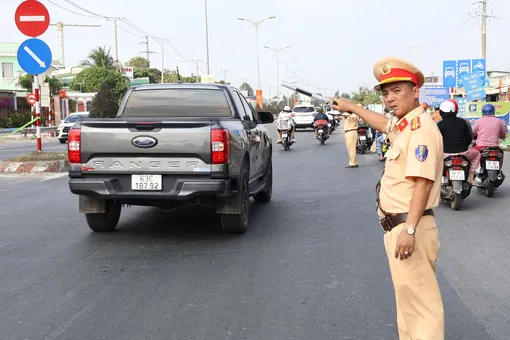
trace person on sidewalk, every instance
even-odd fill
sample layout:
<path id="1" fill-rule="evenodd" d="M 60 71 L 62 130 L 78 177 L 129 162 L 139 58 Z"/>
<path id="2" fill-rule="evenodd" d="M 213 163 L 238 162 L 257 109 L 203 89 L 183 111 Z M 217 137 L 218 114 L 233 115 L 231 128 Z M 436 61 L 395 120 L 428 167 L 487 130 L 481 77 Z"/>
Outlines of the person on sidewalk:
<path id="1" fill-rule="evenodd" d="M 398 58 L 389 57 L 379 60 L 375 65 L 373 71 L 378 83 L 375 89 L 382 92 L 384 103 L 398 120 L 388 118 L 378 113 L 354 105 L 350 100 L 342 98 L 331 98 L 336 104 L 333 108 L 342 112 L 352 112 L 367 122 L 379 131 L 396 135 L 391 140 L 392 146 L 386 155 L 385 169 L 376 189 L 377 212 L 380 218 L 379 225 L 384 230 L 384 242 L 395 292 L 399 340 L 444 340 L 444 307 L 436 275 L 435 263 L 438 257 L 440 246 L 437 226 L 434 215 L 434 210 L 439 204 L 443 165 L 443 139 L 439 129 L 428 113 L 424 111 L 419 102 L 420 90 L 424 83 L 424 75 L 418 68 L 406 61 Z"/>
<path id="2" fill-rule="evenodd" d="M 468 182 L 474 186 L 478 186 L 475 180 L 476 171 L 480 165 L 481 154 L 478 150 L 469 147 L 473 140 L 472 132 L 469 123 L 464 119 L 457 117 L 458 111 L 458 105 L 456 101 L 452 100 L 444 101 L 440 106 L 440 113 L 442 120 L 436 123 L 443 137 L 444 153 L 445 158 L 453 154 L 460 154 L 465 156 L 470 162 L 470 170 L 468 180 Z"/>

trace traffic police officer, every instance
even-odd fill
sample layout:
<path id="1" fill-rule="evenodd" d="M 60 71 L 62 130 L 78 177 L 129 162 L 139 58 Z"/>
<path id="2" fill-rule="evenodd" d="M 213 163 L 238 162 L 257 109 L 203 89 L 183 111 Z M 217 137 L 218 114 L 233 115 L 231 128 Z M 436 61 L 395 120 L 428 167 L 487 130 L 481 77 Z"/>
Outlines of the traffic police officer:
<path id="1" fill-rule="evenodd" d="M 340 116 L 341 118 L 345 119 L 344 126 L 345 143 L 348 152 L 349 160 L 349 164 L 345 168 L 357 168 L 359 165 L 356 158 L 356 149 L 358 137 L 359 117 L 355 114 L 350 113 Z M 362 106 L 359 103 L 358 106 Z"/>
<path id="2" fill-rule="evenodd" d="M 425 81 L 421 71 L 411 64 L 398 58 L 389 57 L 378 61 L 374 67 L 374 75 L 379 83 L 375 89 L 382 91 L 385 104 L 393 113 L 396 118 L 391 119 L 353 104 L 347 99 L 331 98 L 338 104 L 332 108 L 344 112 L 353 112 L 379 131 L 393 135 L 392 146 L 386 155 L 385 169 L 381 179 L 377 186 L 377 209 L 380 219 L 379 223 L 384 232 L 384 241 L 395 291 L 399 338 L 403 340 L 444 340 L 444 312 L 442 299 L 435 272 L 435 263 L 438 256 L 440 246 L 433 208 L 438 207 L 443 164 L 443 144 L 441 134 L 436 124 L 419 103 L 419 90 Z"/>

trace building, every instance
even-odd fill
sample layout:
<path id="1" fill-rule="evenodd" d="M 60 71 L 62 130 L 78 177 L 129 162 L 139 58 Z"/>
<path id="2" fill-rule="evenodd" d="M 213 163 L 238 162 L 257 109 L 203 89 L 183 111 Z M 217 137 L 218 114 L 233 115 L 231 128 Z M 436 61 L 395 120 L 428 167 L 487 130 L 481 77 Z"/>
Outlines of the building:
<path id="1" fill-rule="evenodd" d="M 0 64 L 1 68 L 0 79 L 0 105 L 3 109 L 1 110 L 0 115 L 4 115 L 9 110 L 17 110 L 18 107 L 17 102 L 18 93 L 21 97 L 27 95 L 26 91 L 19 87 L 17 78 L 24 73 L 17 60 L 17 51 L 20 44 L 16 43 L 0 42 Z"/>

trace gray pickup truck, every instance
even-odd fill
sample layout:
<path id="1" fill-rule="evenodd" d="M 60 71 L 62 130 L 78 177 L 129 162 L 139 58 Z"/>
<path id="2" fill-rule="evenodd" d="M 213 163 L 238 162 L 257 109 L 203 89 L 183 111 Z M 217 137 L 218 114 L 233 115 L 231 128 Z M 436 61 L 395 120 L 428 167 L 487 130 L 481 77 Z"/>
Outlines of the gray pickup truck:
<path id="1" fill-rule="evenodd" d="M 87 118 L 75 124 L 69 132 L 68 143 L 69 171 L 69 185 L 71 192 L 79 196 L 79 211 L 85 214 L 88 225 L 95 232 L 113 231 L 118 223 L 123 205 L 156 206 L 169 211 L 181 204 L 214 204 L 221 217 L 222 229 L 227 232 L 242 233 L 248 229 L 250 197 L 260 202 L 270 201 L 272 194 L 272 139 L 263 124 L 272 123 L 274 119 L 270 112 L 256 112 L 237 89 L 230 86 L 211 84 L 152 84 L 135 87 L 128 90 L 121 104 L 116 118 L 104 119 Z"/>

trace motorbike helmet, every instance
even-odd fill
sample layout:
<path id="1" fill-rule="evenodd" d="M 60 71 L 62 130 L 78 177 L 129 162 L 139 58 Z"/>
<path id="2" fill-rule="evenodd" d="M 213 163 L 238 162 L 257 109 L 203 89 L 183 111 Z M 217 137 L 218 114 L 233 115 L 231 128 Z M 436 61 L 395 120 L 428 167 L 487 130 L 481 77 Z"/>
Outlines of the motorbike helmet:
<path id="1" fill-rule="evenodd" d="M 441 117 L 448 116 L 456 116 L 459 110 L 457 102 L 454 100 L 448 100 L 440 104 L 439 110 Z"/>
<path id="2" fill-rule="evenodd" d="M 483 116 L 494 115 L 495 113 L 495 108 L 493 104 L 485 104 L 482 109 L 482 114 Z"/>
<path id="3" fill-rule="evenodd" d="M 291 112 L 291 108 L 289 106 L 285 106 L 283 110 L 285 112 Z"/>
<path id="4" fill-rule="evenodd" d="M 434 107 L 434 111 L 439 111 L 440 109 L 440 105 L 435 105 Z"/>

